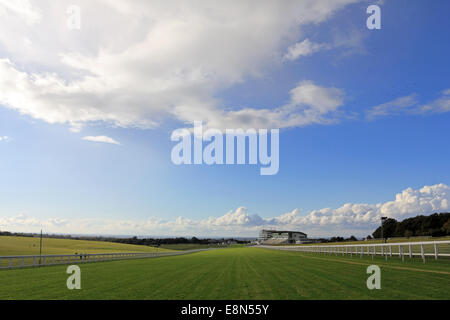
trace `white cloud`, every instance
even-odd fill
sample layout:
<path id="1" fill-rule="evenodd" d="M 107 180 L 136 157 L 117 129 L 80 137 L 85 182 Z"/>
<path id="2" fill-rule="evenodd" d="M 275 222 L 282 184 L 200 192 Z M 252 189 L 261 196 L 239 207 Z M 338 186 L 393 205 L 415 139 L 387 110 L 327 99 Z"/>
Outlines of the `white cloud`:
<path id="1" fill-rule="evenodd" d="M 329 48 L 330 47 L 326 44 L 313 43 L 308 39 L 306 39 L 301 42 L 299 42 L 289 47 L 286 54 L 285 53 L 284 59 L 292 61 L 302 56 L 308 56 L 321 50 Z"/>
<path id="2" fill-rule="evenodd" d="M 320 51 L 337 49 L 338 56 L 348 56 L 354 54 L 363 54 L 367 52 L 364 46 L 364 41 L 367 36 L 367 34 L 356 28 L 349 30 L 345 28 L 332 30 L 332 39 L 325 43 L 315 43 L 307 38 L 288 47 L 286 53 L 283 58 L 284 61 L 293 61 L 304 56 L 309 56 Z"/>
<path id="3" fill-rule="evenodd" d="M 262 109 L 244 108 L 234 111 L 225 111 L 214 109 L 204 108 L 201 113 L 192 113 L 192 109 L 181 107 L 176 108 L 175 113 L 180 119 L 185 119 L 189 122 L 200 119 L 204 119 L 209 127 L 221 129 L 230 128 L 277 128 L 298 127 L 313 124 L 326 124 L 335 121 L 334 115 L 338 108 L 343 105 L 344 91 L 337 88 L 328 88 L 319 86 L 310 81 L 301 81 L 295 88 L 290 91 L 290 100 L 287 104 L 271 109 Z"/>
<path id="4" fill-rule="evenodd" d="M 0 136 L 0 142 L 3 142 L 1 141 L 5 142 L 10 140 L 11 139 L 7 136 Z"/>
<path id="5" fill-rule="evenodd" d="M 221 216 L 197 220 L 180 217 L 174 220 L 168 220 L 153 218 L 141 220 L 76 219 L 72 220 L 62 219 L 53 219 L 41 220 L 23 215 L 6 218 L 0 218 L 0 229 L 25 232 L 38 231 L 43 226 L 47 232 L 66 233 L 164 235 L 180 236 L 184 235 L 211 236 L 257 236 L 258 231 L 263 228 L 271 228 L 301 230 L 312 236 L 332 236 L 336 235 L 349 236 L 365 236 L 373 232 L 379 225 L 381 216 L 386 216 L 400 220 L 421 214 L 426 215 L 438 212 L 448 212 L 450 208 L 450 187 L 444 184 L 431 185 L 416 189 L 408 188 L 397 194 L 394 200 L 383 203 L 373 204 L 357 204 L 347 203 L 336 209 L 326 208 L 311 211 L 307 215 L 302 215 L 299 209 L 270 218 L 263 218 L 256 214 L 250 215 L 245 207 L 240 207 Z"/>
<path id="6" fill-rule="evenodd" d="M 0 16 L 3 20 L 4 18 L 11 14 L 18 18 L 22 20 L 28 25 L 33 25 L 39 23 L 41 20 L 41 14 L 39 10 L 35 7 L 27 0 L 17 0 L 13 1 L 5 0 L 0 0 Z"/>
<path id="7" fill-rule="evenodd" d="M 423 105 L 420 105 L 415 112 L 416 113 L 424 114 L 425 113 L 441 113 L 450 112 L 450 89 L 448 89 L 443 91 L 441 97 L 435 100 Z"/>
<path id="8" fill-rule="evenodd" d="M 66 10 L 71 1 L 56 1 L 39 1 L 40 8 L 28 7 L 27 12 L 42 12 L 44 18 L 30 26 L 24 25 L 22 18 L 12 15 L 0 21 L 0 43 L 6 52 L 0 63 L 0 103 L 21 113 L 52 123 L 66 123 L 78 130 L 84 125 L 100 121 L 118 126 L 147 128 L 156 127 L 165 119 L 174 118 L 183 122 L 191 122 L 193 118 L 220 123 L 222 118 L 229 123 L 241 122 L 250 115 L 256 115 L 263 124 L 275 115 L 286 127 L 318 122 L 305 120 L 300 116 L 291 114 L 289 110 L 246 108 L 227 109 L 215 98 L 221 90 L 262 74 L 277 60 L 277 55 L 295 42 L 304 25 L 322 23 L 335 12 L 358 0 L 259 1 L 257 6 L 251 1 L 170 1 L 128 1 L 126 5 L 108 1 L 78 1 L 82 11 L 82 30 L 76 31 L 66 29 Z"/>
<path id="9" fill-rule="evenodd" d="M 371 108 L 367 113 L 367 118 L 371 120 L 380 117 L 395 114 L 399 114 L 405 112 L 405 110 L 418 104 L 415 93 L 411 95 L 402 97 L 401 97 L 389 102 L 381 104 Z"/>
<path id="10" fill-rule="evenodd" d="M 106 143 L 120 145 L 120 143 L 112 138 L 105 136 L 86 136 L 81 139 L 88 141 Z"/>
<path id="11" fill-rule="evenodd" d="M 295 88 L 291 90 L 292 104 L 295 105 L 304 105 L 308 106 L 312 109 L 321 114 L 324 114 L 329 112 L 334 111 L 343 104 L 343 98 L 344 94 L 342 90 L 335 88 L 326 88 L 315 85 L 312 81 L 302 81 L 300 85 Z"/>
<path id="12" fill-rule="evenodd" d="M 398 98 L 392 101 L 370 108 L 366 113 L 366 119 L 372 120 L 379 117 L 396 115 L 407 114 L 414 115 L 423 114 L 421 115 L 432 114 L 450 112 L 450 89 L 442 91 L 442 92 L 440 97 L 428 103 L 423 103 L 419 102 L 415 94 Z"/>

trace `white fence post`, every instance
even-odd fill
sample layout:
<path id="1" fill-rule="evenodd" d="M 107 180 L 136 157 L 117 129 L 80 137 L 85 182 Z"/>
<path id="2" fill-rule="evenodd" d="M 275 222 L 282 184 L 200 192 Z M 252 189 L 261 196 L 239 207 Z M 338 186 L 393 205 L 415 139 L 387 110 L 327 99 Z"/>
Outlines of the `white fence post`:
<path id="1" fill-rule="evenodd" d="M 424 246 L 425 245 L 421 244 L 421 254 L 424 264 L 425 262 L 425 257 L 424 250 Z"/>
<path id="2" fill-rule="evenodd" d="M 438 260 L 438 247 L 436 241 L 434 244 L 435 258 L 435 260 Z"/>

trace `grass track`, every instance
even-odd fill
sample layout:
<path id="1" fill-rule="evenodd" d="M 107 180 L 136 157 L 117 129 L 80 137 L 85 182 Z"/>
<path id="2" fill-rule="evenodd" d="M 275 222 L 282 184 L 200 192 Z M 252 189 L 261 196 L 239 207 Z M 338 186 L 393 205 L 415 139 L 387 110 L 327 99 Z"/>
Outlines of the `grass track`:
<path id="1" fill-rule="evenodd" d="M 43 238 L 43 250 L 42 254 L 74 254 L 75 252 L 80 253 L 101 253 L 124 252 L 145 252 L 166 251 L 170 251 L 172 250 L 146 246 L 125 244 L 109 242 L 81 240 L 48 238 Z M 39 245 L 40 239 L 32 237 L 0 236 L 0 256 L 11 255 L 39 255 Z"/>
<path id="2" fill-rule="evenodd" d="M 430 261 L 424 264 L 419 260 L 405 261 L 391 259 L 386 262 L 383 258 L 351 258 L 252 248 L 228 248 L 179 256 L 150 259 L 106 262 L 81 265 L 82 275 L 82 289 L 70 291 L 66 287 L 66 266 L 45 267 L 38 269 L 0 270 L 0 299 L 232 299 L 450 299 L 450 260 Z M 366 286 L 366 267 L 372 263 L 381 267 L 382 290 L 368 290 Z"/>

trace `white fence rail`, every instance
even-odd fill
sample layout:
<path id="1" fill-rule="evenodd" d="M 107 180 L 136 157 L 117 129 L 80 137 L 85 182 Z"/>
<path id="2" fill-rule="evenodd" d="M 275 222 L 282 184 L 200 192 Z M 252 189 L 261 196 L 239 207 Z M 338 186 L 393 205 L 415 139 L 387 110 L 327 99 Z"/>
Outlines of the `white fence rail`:
<path id="1" fill-rule="evenodd" d="M 0 269 L 10 269 L 32 267 L 49 266 L 53 265 L 72 264 L 95 262 L 130 259 L 149 258 L 168 256 L 182 255 L 207 250 L 214 250 L 212 249 L 196 249 L 192 250 L 181 251 L 159 252 L 137 253 L 113 253 L 91 254 L 58 255 L 34 255 L 12 256 L 0 256 Z"/>
<path id="2" fill-rule="evenodd" d="M 421 257 L 425 263 L 427 257 L 434 257 L 436 260 L 441 257 L 450 257 L 450 240 L 446 241 L 434 241 L 412 242 L 385 243 L 377 244 L 360 244 L 338 245 L 310 245 L 288 246 L 276 246 L 260 245 L 256 247 L 271 249 L 291 251 L 306 252 L 333 255 L 368 256 L 376 256 L 378 255 L 388 257 L 397 256 L 403 260 L 406 257 L 412 258 L 416 256 Z"/>

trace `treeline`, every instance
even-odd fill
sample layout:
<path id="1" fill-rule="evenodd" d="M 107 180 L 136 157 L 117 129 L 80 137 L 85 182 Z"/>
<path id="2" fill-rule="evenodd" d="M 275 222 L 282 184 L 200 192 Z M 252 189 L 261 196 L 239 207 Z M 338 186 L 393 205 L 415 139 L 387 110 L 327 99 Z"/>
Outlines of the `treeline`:
<path id="1" fill-rule="evenodd" d="M 331 237 L 329 241 L 330 242 L 338 242 L 353 241 L 357 241 L 358 239 L 354 236 L 353 235 L 348 238 L 341 237 L 339 236 L 335 237 Z"/>
<path id="2" fill-rule="evenodd" d="M 32 237 L 36 236 L 36 234 L 30 233 L 18 233 L 6 231 L 1 231 L 0 229 L 0 236 L 13 236 L 28 237 Z"/>
<path id="3" fill-rule="evenodd" d="M 182 237 L 170 238 L 139 238 L 135 236 L 128 238 L 111 237 L 101 236 L 74 236 L 68 235 L 48 234 L 44 234 L 43 237 L 50 238 L 80 240 L 102 241 L 119 243 L 152 246 L 157 246 L 171 244 L 206 244 L 210 245 L 217 244 L 228 244 L 232 243 L 241 244 L 245 244 L 250 243 L 250 241 L 231 238 L 211 239 L 213 238 L 199 238 L 195 237 L 189 238 Z M 37 233 L 19 233 L 0 230 L 0 236 L 9 236 L 32 237 L 38 237 L 41 235 Z"/>
<path id="4" fill-rule="evenodd" d="M 120 243 L 140 245 L 155 246 L 174 244 L 206 244 L 204 245 L 213 244 L 231 243 L 244 244 L 249 243 L 250 241 L 231 238 L 213 239 L 208 238 L 204 239 L 200 239 L 196 237 L 188 238 L 181 237 L 173 238 L 141 238 L 133 237 L 131 238 L 110 238 L 104 241 L 110 241 Z"/>
<path id="5" fill-rule="evenodd" d="M 383 238 L 398 237 L 404 237 L 427 236 L 437 237 L 450 235 L 450 213 L 435 213 L 426 217 L 422 215 L 406 219 L 400 222 L 389 217 L 383 224 Z M 374 238 L 382 238 L 381 234 L 382 230 L 380 225 L 372 234 Z"/>

